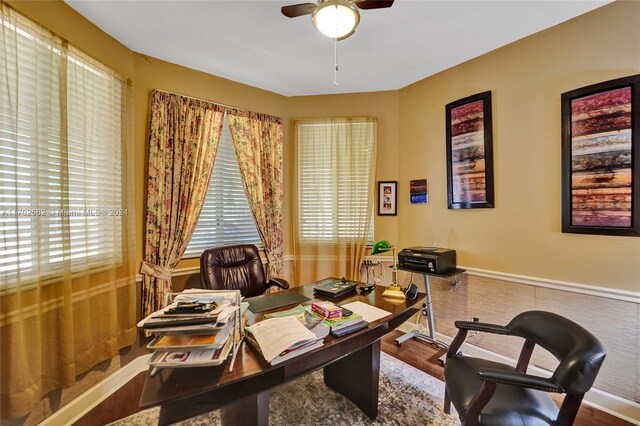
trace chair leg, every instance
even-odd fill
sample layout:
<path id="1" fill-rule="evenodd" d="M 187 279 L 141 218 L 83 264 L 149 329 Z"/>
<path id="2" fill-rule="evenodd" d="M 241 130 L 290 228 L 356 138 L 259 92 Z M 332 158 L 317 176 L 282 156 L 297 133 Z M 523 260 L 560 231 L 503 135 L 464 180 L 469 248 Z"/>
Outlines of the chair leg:
<path id="1" fill-rule="evenodd" d="M 451 406 L 451 402 L 447 391 L 445 387 L 444 403 L 443 407 L 444 411 L 446 414 L 450 414 L 451 410 L 450 411 Z"/>

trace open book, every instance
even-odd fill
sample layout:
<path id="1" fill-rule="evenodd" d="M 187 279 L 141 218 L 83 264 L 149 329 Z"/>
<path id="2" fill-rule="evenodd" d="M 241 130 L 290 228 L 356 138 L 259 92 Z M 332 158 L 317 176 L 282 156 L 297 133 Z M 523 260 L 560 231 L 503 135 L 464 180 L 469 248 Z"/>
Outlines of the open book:
<path id="1" fill-rule="evenodd" d="M 245 338 L 259 350 L 264 357 L 266 361 L 273 365 L 314 349 L 323 345 L 324 341 L 303 325 L 297 318 L 291 317 L 271 318 L 256 323 L 246 328 L 247 333 Z"/>
<path id="2" fill-rule="evenodd" d="M 330 327 L 323 322 L 323 318 L 311 312 L 309 308 L 299 305 L 288 310 L 265 314 L 264 318 L 294 317 L 308 329 L 313 332 L 316 337 L 323 338 L 327 336 L 330 331 Z"/>

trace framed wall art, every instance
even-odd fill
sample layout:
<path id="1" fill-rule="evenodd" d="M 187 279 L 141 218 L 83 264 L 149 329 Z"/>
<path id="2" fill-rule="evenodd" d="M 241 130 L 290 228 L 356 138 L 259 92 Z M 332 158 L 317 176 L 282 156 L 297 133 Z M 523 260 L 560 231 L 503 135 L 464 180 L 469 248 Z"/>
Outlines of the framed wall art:
<path id="1" fill-rule="evenodd" d="M 448 199 L 448 209 L 494 208 L 494 189 L 492 135 L 491 92 L 487 91 L 451 103 L 446 106 L 447 177 Z"/>
<path id="2" fill-rule="evenodd" d="M 397 181 L 378 181 L 378 215 L 388 215 L 393 216 L 397 215 Z"/>
<path id="3" fill-rule="evenodd" d="M 416 180 L 410 180 L 410 204 L 422 204 L 427 203 L 428 199 L 428 186 L 427 179 L 420 179 Z"/>
<path id="4" fill-rule="evenodd" d="M 568 233 L 640 236 L 640 74 L 579 88 L 562 94 L 562 232 Z"/>

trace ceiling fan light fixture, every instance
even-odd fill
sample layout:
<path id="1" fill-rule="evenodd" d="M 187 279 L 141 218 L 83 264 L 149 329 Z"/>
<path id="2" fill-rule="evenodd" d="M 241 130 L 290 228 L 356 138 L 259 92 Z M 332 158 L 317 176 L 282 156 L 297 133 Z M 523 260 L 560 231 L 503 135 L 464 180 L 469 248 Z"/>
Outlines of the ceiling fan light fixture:
<path id="1" fill-rule="evenodd" d="M 358 25 L 360 17 L 357 8 L 352 4 L 344 0 L 327 0 L 321 4 L 313 14 L 312 19 L 314 26 L 324 35 L 330 38 L 340 39 L 353 33 Z"/>

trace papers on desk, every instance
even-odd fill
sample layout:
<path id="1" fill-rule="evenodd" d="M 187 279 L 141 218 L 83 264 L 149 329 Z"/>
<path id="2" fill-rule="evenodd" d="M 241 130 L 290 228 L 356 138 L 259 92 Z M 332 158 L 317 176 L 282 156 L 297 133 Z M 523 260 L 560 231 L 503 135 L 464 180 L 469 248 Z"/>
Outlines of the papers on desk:
<path id="1" fill-rule="evenodd" d="M 154 312 L 139 322 L 138 327 L 156 332 L 181 332 L 198 331 L 203 332 L 222 327 L 233 315 L 239 308 L 236 303 L 237 292 L 229 291 L 216 291 L 197 289 L 188 289 L 174 297 L 173 302 L 166 307 Z M 167 315 L 167 312 L 185 303 L 215 304 L 215 308 L 207 312 L 176 315 L 175 314 Z"/>
<path id="2" fill-rule="evenodd" d="M 265 314 L 264 318 L 294 317 L 317 337 L 322 338 L 326 337 L 330 331 L 330 325 L 325 323 L 321 317 L 311 312 L 309 306 L 306 307 L 299 305 L 288 310 Z"/>
<path id="3" fill-rule="evenodd" d="M 148 344 L 146 348 L 156 351 L 169 351 L 203 349 L 218 349 L 224 346 L 228 340 L 231 332 L 232 322 L 229 322 L 220 329 L 206 334 L 185 334 L 163 333 Z"/>
<path id="4" fill-rule="evenodd" d="M 368 304 L 358 301 L 342 305 L 344 309 L 345 308 L 349 310 L 362 316 L 362 317 L 366 322 L 370 323 L 385 317 L 392 314 L 392 313 Z"/>
<path id="5" fill-rule="evenodd" d="M 181 350 L 161 352 L 155 352 L 148 362 L 149 365 L 158 368 L 171 368 L 194 367 L 214 366 L 223 363 L 227 357 L 231 349 L 231 343 L 232 339 L 228 339 L 224 347 L 216 349 L 203 349 Z"/>
<path id="6" fill-rule="evenodd" d="M 240 310 L 241 306 L 241 296 L 239 291 L 220 291 L 196 289 L 189 289 L 175 296 L 169 305 L 153 313 L 138 323 L 139 327 L 153 333 L 156 337 L 146 348 L 155 351 L 148 363 L 153 367 L 151 376 L 160 368 L 171 368 L 213 366 L 222 364 L 231 352 L 234 356 L 228 368 L 232 369 L 239 342 L 242 338 Z"/>
<path id="7" fill-rule="evenodd" d="M 321 346 L 323 345 L 324 341 L 309 330 L 294 317 L 290 317 L 271 318 L 256 323 L 246 328 L 247 332 L 247 340 L 255 346 L 262 354 L 267 362 L 273 365 Z"/>

